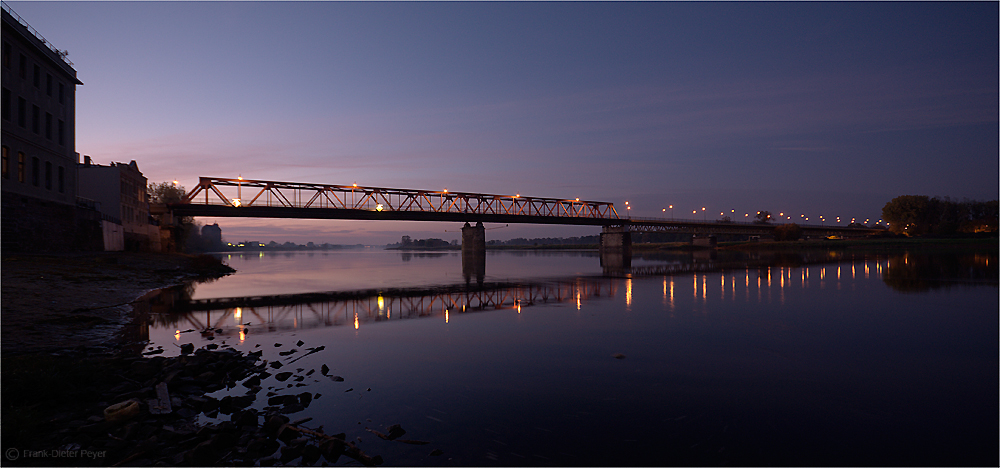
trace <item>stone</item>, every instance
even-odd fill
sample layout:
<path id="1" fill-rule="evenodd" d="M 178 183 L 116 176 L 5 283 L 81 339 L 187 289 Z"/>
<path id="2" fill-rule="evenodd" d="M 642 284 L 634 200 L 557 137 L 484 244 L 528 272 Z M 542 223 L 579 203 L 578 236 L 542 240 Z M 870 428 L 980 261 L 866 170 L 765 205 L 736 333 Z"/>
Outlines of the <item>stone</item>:
<path id="1" fill-rule="evenodd" d="M 275 377 L 278 381 L 282 381 L 282 382 L 286 380 L 290 377 L 292 376 L 292 372 L 281 372 L 283 373 L 276 374 Z"/>
<path id="2" fill-rule="evenodd" d="M 311 466 L 320 459 L 321 453 L 320 449 L 314 445 L 310 444 L 307 444 L 302 447 L 302 465 Z"/>

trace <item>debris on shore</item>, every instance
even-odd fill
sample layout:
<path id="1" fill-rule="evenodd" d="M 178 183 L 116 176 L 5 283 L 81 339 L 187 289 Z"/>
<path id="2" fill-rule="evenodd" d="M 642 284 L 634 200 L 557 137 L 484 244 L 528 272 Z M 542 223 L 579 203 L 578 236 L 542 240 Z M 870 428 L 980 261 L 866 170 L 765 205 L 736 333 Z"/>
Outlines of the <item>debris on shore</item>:
<path id="1" fill-rule="evenodd" d="M 47 465 L 63 462 L 70 465 L 91 466 L 131 466 L 308 465 L 318 462 L 321 457 L 331 465 L 344 456 L 366 466 L 382 464 L 381 457 L 367 455 L 343 434 L 325 434 L 322 428 L 305 427 L 310 418 L 292 422 L 288 415 L 304 410 L 318 396 L 308 392 L 284 395 L 267 391 L 267 405 L 261 410 L 252 408 L 268 379 L 275 377 L 260 352 L 243 353 L 232 348 L 190 350 L 185 346 L 186 353 L 170 358 L 161 356 L 122 358 L 101 365 L 111 369 L 96 394 L 67 407 L 35 428 L 33 438 L 19 441 L 30 445 L 19 448 L 23 452 L 56 448 L 70 454 L 81 454 L 74 458 L 34 460 Z M 216 398 L 208 394 L 228 388 L 230 395 Z M 219 422 L 198 422 L 201 415 Z M 30 459 L 23 458 L 17 463 L 34 464 Z M 10 442 L 5 421 L 5 445 Z M 92 457 L 82 454 L 99 454 Z"/>

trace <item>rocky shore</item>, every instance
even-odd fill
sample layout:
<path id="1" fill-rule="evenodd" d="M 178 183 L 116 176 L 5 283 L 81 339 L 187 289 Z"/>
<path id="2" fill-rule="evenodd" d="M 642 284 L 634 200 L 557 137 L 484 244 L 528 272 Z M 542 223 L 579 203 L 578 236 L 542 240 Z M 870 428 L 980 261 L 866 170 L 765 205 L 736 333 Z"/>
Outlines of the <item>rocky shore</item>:
<path id="1" fill-rule="evenodd" d="M 131 357 L 35 356 L 33 368 L 13 370 L 15 379 L 34 385 L 34 389 L 4 389 L 5 407 L 9 399 L 16 399 L 24 405 L 5 410 L 3 423 L 5 464 L 25 466 L 250 466 L 330 464 L 345 456 L 367 466 L 381 465 L 381 457 L 366 455 L 342 434 L 325 434 L 321 428 L 307 428 L 308 418 L 293 422 L 288 415 L 301 411 L 323 395 L 300 391 L 306 377 L 337 379 L 326 368 L 280 371 L 280 363 L 261 360 L 261 351 L 244 354 L 225 345 L 210 344 L 198 350 L 187 344 L 179 357 Z M 379 437 L 395 439 L 406 432 L 396 425 Z M 262 411 L 251 407 L 259 398 L 268 402 Z M 229 390 L 219 399 L 207 394 L 224 389 Z"/>

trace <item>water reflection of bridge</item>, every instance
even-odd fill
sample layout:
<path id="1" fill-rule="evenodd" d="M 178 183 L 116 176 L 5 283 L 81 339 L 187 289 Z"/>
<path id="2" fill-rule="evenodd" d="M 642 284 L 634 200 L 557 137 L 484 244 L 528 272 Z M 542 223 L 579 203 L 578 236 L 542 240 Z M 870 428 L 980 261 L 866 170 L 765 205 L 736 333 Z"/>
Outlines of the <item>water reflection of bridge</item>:
<path id="1" fill-rule="evenodd" d="M 178 306 L 172 320 L 161 316 L 162 321 L 170 322 L 181 328 L 196 330 L 222 330 L 222 335 L 254 333 L 349 325 L 359 329 L 361 324 L 437 316 L 449 321 L 453 315 L 479 311 L 522 308 L 540 304 L 576 302 L 578 308 L 583 301 L 599 297 L 614 297 L 617 291 L 616 281 L 612 279 L 590 279 L 578 278 L 572 281 L 525 284 L 490 284 L 474 288 L 460 286 L 429 289 L 316 293 L 193 300 Z"/>

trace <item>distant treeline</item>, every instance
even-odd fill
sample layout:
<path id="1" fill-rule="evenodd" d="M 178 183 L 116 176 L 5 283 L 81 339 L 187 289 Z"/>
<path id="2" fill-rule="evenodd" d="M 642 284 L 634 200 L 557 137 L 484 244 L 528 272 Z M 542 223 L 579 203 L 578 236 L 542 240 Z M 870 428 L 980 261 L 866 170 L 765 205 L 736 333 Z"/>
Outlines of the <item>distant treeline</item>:
<path id="1" fill-rule="evenodd" d="M 998 232 L 998 200 L 978 201 L 965 199 L 960 201 L 945 198 L 911 195 L 895 197 L 882 208 L 882 218 L 889 223 L 889 228 L 893 233 L 911 235 Z"/>
<path id="2" fill-rule="evenodd" d="M 491 246 L 508 245 L 512 246 L 533 245 L 588 245 L 598 244 L 600 240 L 599 236 L 589 236 L 562 238 L 534 238 L 530 239 L 522 238 L 516 238 L 505 241 L 497 240 L 488 240 L 485 245 Z"/>

